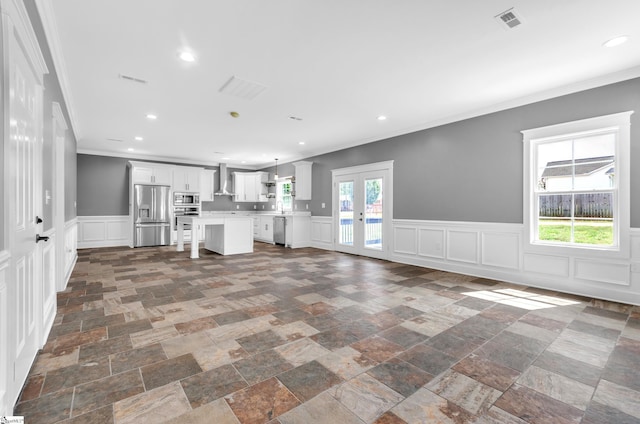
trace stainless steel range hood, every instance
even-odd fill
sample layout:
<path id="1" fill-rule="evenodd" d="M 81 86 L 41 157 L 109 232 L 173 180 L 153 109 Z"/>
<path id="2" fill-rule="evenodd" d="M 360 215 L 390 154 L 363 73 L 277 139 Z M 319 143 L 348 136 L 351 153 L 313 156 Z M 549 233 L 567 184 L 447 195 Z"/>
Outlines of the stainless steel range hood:
<path id="1" fill-rule="evenodd" d="M 220 163 L 219 166 L 220 167 L 219 172 L 219 190 L 214 193 L 215 196 L 234 196 L 233 191 L 229 182 L 229 176 L 227 172 L 227 163 Z"/>

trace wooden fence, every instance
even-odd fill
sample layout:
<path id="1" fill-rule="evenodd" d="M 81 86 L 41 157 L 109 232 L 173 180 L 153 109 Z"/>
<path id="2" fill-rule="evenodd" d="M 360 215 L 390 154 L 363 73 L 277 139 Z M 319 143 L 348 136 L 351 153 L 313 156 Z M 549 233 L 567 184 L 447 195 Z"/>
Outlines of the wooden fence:
<path id="1" fill-rule="evenodd" d="M 613 209 L 612 207 L 613 193 L 590 193 L 586 194 L 539 195 L 539 216 L 552 218 L 571 217 L 571 200 L 573 195 L 575 202 L 575 207 L 574 216 L 577 218 L 604 218 L 609 219 L 613 218 Z"/>

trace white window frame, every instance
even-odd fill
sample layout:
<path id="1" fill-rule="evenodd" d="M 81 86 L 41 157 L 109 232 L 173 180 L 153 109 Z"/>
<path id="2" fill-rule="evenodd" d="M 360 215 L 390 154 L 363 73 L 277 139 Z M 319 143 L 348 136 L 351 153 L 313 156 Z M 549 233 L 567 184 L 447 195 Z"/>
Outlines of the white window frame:
<path id="1" fill-rule="evenodd" d="M 531 253 L 562 254 L 573 256 L 622 259 L 629 258 L 630 247 L 630 117 L 633 111 L 619 113 L 521 131 L 523 135 L 523 198 L 524 250 Z M 574 137 L 575 138 L 603 132 L 603 131 L 616 132 L 615 164 L 616 168 L 617 190 L 614 196 L 614 246 L 601 246 L 551 243 L 535 240 L 538 215 L 535 188 L 537 180 L 536 169 L 536 146 L 542 143 Z"/>
<path id="2" fill-rule="evenodd" d="M 293 210 L 294 196 L 287 196 L 292 198 L 289 206 L 285 208 L 284 200 L 284 196 L 282 192 L 283 185 L 288 183 L 292 185 L 291 186 L 292 191 L 296 190 L 293 185 L 291 177 L 283 177 L 276 180 L 276 205 L 281 205 L 282 211 L 287 212 L 292 212 Z M 277 210 L 280 211 L 280 209 Z"/>

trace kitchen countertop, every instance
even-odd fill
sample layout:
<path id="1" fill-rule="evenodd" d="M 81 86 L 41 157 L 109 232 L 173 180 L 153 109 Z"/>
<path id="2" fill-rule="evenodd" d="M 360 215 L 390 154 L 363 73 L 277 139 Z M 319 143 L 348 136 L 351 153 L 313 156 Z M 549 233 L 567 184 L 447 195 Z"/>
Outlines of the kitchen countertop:
<path id="1" fill-rule="evenodd" d="M 281 213 L 273 211 L 204 211 L 200 213 L 200 217 L 221 216 L 258 216 L 262 215 L 269 216 L 311 216 L 311 212 L 307 211 L 297 211 Z"/>

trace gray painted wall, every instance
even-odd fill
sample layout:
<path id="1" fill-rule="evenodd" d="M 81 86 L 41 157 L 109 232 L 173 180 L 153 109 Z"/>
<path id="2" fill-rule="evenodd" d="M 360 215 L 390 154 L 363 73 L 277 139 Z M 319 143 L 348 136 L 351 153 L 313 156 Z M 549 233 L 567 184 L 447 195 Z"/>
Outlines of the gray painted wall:
<path id="1" fill-rule="evenodd" d="M 128 159 L 124 158 L 77 154 L 77 189 L 78 197 L 77 210 L 79 216 L 122 215 L 128 215 L 128 171 L 126 166 Z"/>
<path id="2" fill-rule="evenodd" d="M 313 162 L 313 199 L 311 208 L 313 215 L 331 216 L 331 170 L 339 168 L 394 159 L 394 218 L 455 221 L 521 223 L 523 218 L 522 159 L 522 130 L 630 110 L 637 111 L 632 117 L 631 136 L 631 164 L 640 163 L 640 78 L 626 81 L 441 126 L 307 159 Z M 640 168 L 631 166 L 631 227 L 640 227 Z M 326 209 L 321 208 L 321 201 L 326 203 Z"/>
<path id="3" fill-rule="evenodd" d="M 522 161 L 522 130 L 630 110 L 638 111 L 632 116 L 631 143 L 631 164 L 640 162 L 640 78 L 630 80 L 445 125 L 306 159 L 313 162 L 313 201 L 296 201 L 299 210 L 306 210 L 306 203 L 314 216 L 331 216 L 331 170 L 382 161 L 394 160 L 394 219 L 409 219 L 509 223 L 522 223 L 523 216 Z M 99 171 L 94 167 L 81 167 L 84 155 L 78 155 L 78 179 L 86 186 L 78 189 L 78 215 L 86 215 L 89 211 L 95 214 L 126 214 L 126 196 L 119 189 L 112 192 L 105 186 L 110 180 L 88 175 Z M 631 177 L 631 225 L 640 228 L 640 171 L 632 166 Z M 215 202 L 205 203 L 202 210 L 238 210 L 253 210 L 254 203 L 233 203 L 230 197 L 218 197 Z M 293 174 L 293 164 L 281 164 L 278 168 L 280 175 Z M 95 206 L 86 210 L 80 206 L 89 200 Z M 275 201 L 269 201 L 264 208 L 269 209 Z M 274 167 L 262 169 L 273 174 Z M 102 197 L 90 194 L 103 191 Z M 101 163 L 107 166 L 110 162 L 105 158 Z M 262 202 L 256 206 L 261 211 Z"/>
<path id="4" fill-rule="evenodd" d="M 128 215 L 128 207 L 129 177 L 127 166 L 127 162 L 134 159 L 83 154 L 77 154 L 77 185 L 78 201 L 77 208 L 79 216 L 105 216 Z M 275 204 L 275 200 L 257 203 L 233 202 L 231 196 L 216 196 L 215 202 L 203 202 L 202 211 L 251 211 L 256 210 L 260 211 L 271 210 Z M 293 165 L 287 164 L 279 168 L 280 175 L 293 175 L 294 171 Z M 216 190 L 218 189 L 219 179 L 219 167 L 204 166 L 195 164 L 192 166 L 200 166 L 204 168 L 216 170 Z M 232 175 L 233 171 L 247 172 L 247 169 L 227 168 L 229 182 L 233 180 Z M 310 205 L 310 201 L 296 201 L 299 210 L 306 210 L 306 204 Z M 273 174 L 275 170 L 271 168 L 265 170 Z M 172 164 L 168 162 L 150 161 L 158 163 Z"/>
<path id="5" fill-rule="evenodd" d="M 69 117 L 49 48 L 38 12 L 34 0 L 24 0 L 25 5 L 49 72 L 44 77 L 43 108 L 43 145 L 42 180 L 43 230 L 50 230 L 53 226 L 53 200 L 47 204 L 45 197 L 47 190 L 55 196 L 54 186 L 55 182 L 54 169 L 55 159 L 53 126 L 52 101 L 60 104 L 68 126 L 65 143 L 65 221 L 75 218 L 76 214 L 75 206 L 76 198 L 76 158 L 77 144 L 74 136 Z"/>

